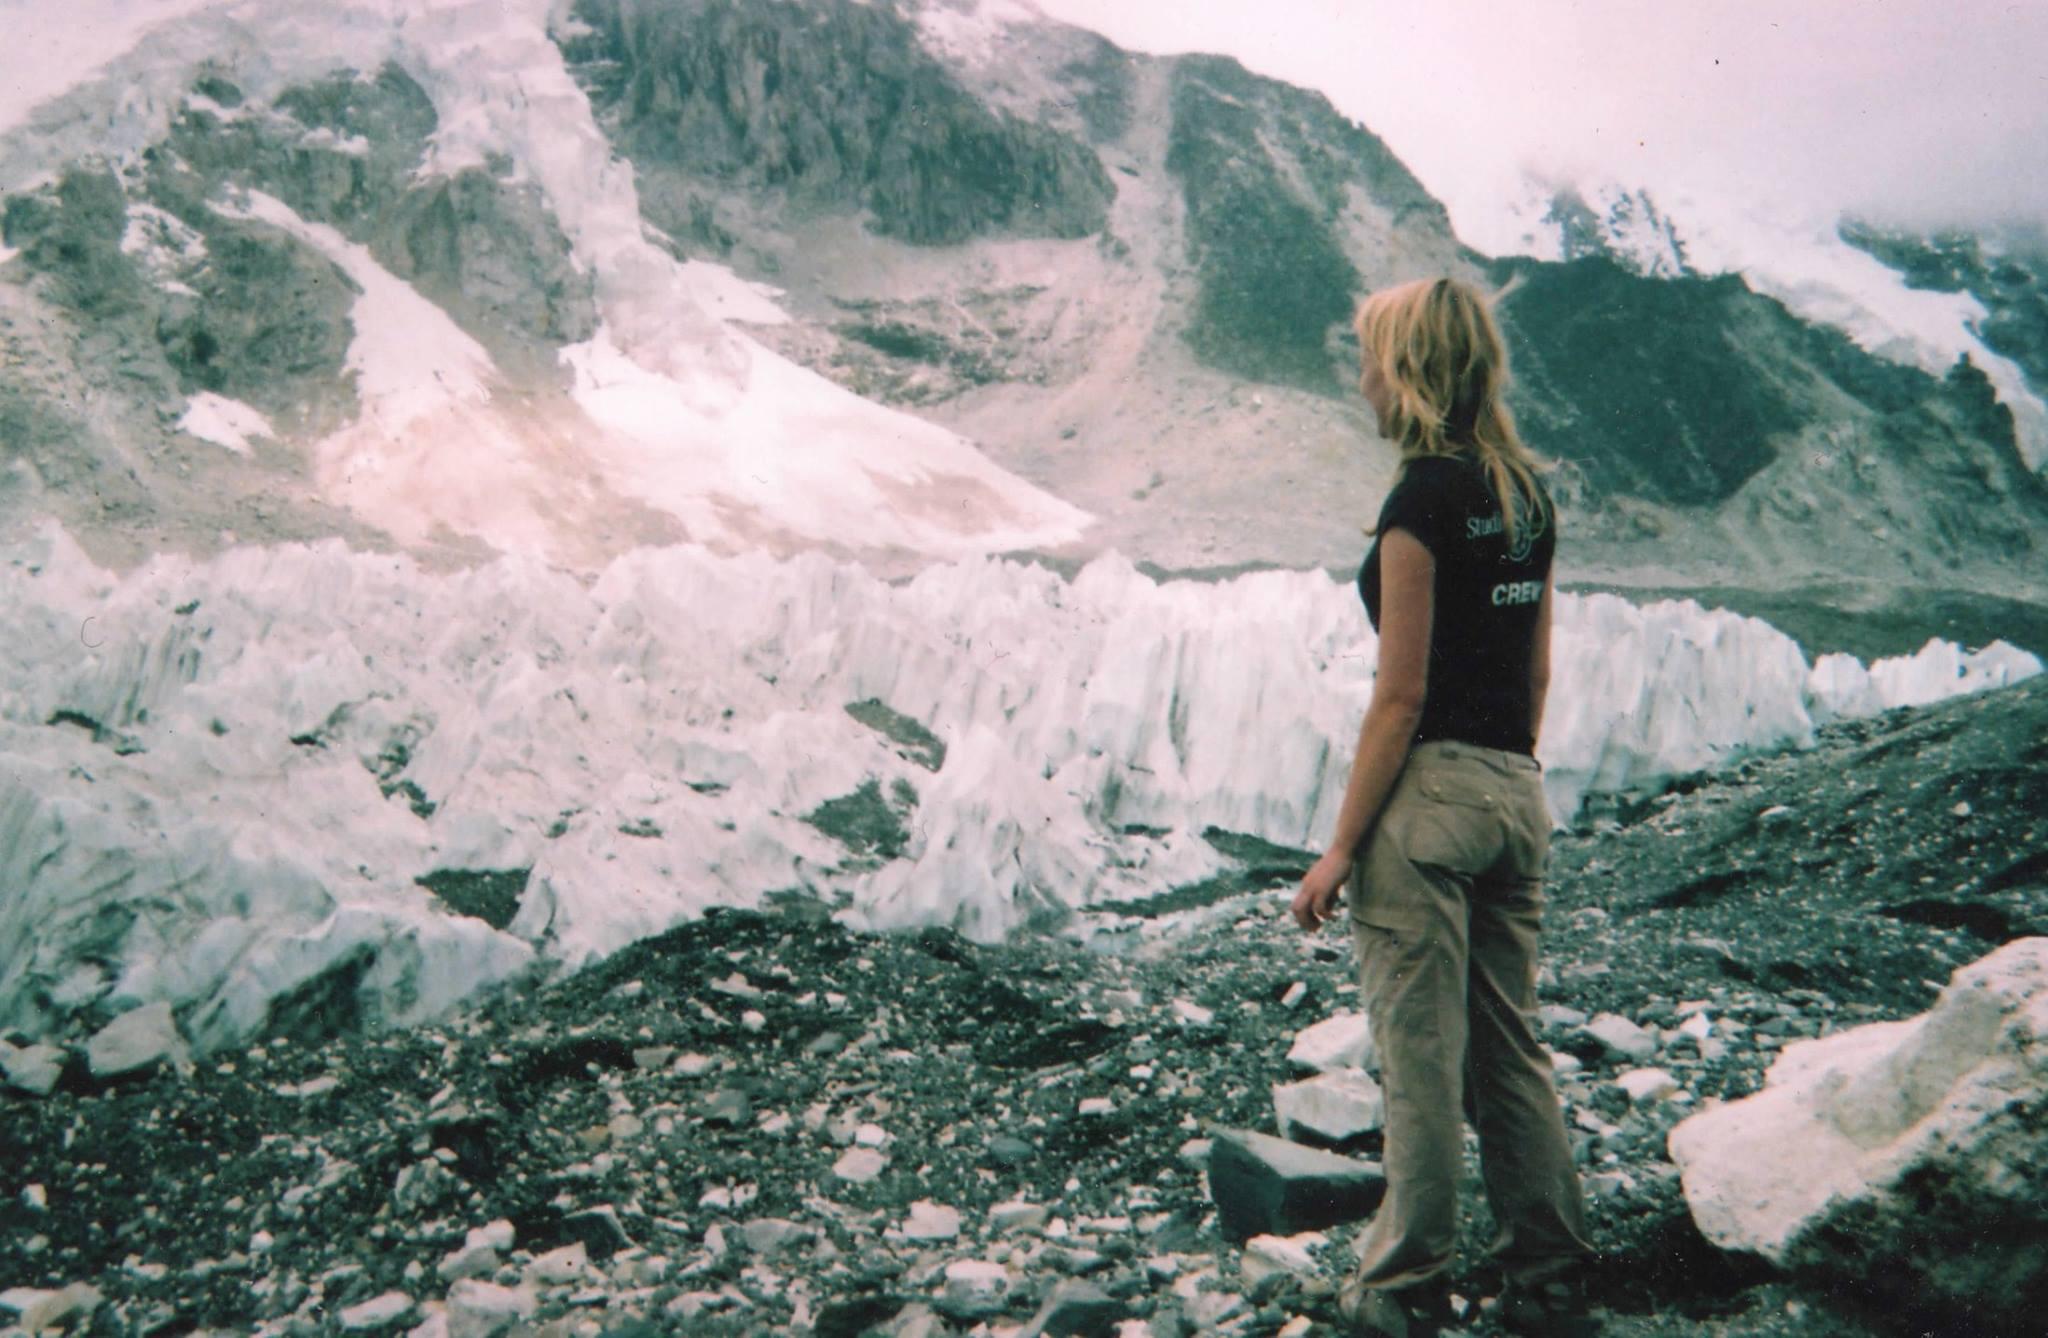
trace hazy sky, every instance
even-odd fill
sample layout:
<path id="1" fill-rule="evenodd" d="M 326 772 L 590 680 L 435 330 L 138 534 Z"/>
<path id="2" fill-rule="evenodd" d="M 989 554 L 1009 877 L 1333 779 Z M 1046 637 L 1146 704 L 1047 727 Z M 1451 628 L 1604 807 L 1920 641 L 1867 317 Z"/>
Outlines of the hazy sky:
<path id="1" fill-rule="evenodd" d="M 1457 214 L 1483 207 L 1527 167 L 1568 178 L 1591 173 L 1667 191 L 1731 192 L 1931 222 L 2012 216 L 2048 223 L 2048 0 L 1801 0 L 1778 4 L 1699 0 L 1154 0 L 1037 0 L 1044 11 L 1141 51 L 1226 51 L 1257 71 L 1322 90 L 1342 110 L 1378 133 Z"/>

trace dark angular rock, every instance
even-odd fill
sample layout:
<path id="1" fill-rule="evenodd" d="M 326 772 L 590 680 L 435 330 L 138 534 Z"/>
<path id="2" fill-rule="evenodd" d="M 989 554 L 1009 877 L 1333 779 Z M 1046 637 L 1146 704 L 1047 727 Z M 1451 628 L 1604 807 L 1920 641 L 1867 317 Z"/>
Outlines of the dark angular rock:
<path id="1" fill-rule="evenodd" d="M 1289 1235 L 1368 1217 L 1384 1195 L 1385 1181 L 1379 1165 L 1321 1151 L 1249 1130 L 1219 1130 L 1214 1134 L 1208 1176 L 1224 1235 L 1238 1241 L 1257 1234 Z"/>
<path id="2" fill-rule="evenodd" d="M 1069 1280 L 1056 1286 L 1029 1325 L 1022 1331 L 1021 1338 L 1101 1338 L 1114 1332 L 1119 1321 L 1127 1316 L 1127 1306 L 1092 1283 Z"/>

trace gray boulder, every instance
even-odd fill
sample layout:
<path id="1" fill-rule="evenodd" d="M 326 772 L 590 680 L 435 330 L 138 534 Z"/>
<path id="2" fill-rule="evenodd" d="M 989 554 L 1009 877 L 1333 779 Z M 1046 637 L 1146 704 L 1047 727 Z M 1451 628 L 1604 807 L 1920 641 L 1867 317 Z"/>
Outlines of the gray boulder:
<path id="1" fill-rule="evenodd" d="M 105 1080 L 147 1070 L 168 1062 L 183 1067 L 189 1062 L 185 1045 L 177 1029 L 170 1004 L 159 1001 L 124 1013 L 95 1034 L 87 1043 L 87 1058 L 94 1078 Z"/>
<path id="2" fill-rule="evenodd" d="M 1207 1171 L 1223 1234 L 1237 1241 L 1262 1233 L 1285 1236 L 1364 1218 L 1375 1209 L 1384 1193 L 1385 1180 L 1378 1164 L 1326 1152 L 1248 1130 L 1216 1130 Z"/>

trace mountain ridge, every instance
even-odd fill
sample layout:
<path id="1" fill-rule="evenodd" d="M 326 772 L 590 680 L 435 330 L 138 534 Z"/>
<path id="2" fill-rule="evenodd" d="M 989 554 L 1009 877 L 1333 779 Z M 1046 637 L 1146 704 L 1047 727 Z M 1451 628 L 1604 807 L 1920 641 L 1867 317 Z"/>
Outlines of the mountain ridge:
<path id="1" fill-rule="evenodd" d="M 326 533 L 469 558 L 545 535 L 556 556 L 585 563 L 636 542 L 815 544 L 898 562 L 931 538 L 877 543 L 878 530 L 749 484 L 714 424 L 747 396 L 754 344 L 878 405 L 926 420 L 1002 472 L 982 536 L 1062 557 L 1116 549 L 1164 568 L 1339 565 L 1354 557 L 1395 464 L 1350 391 L 1354 294 L 1418 272 L 1452 272 L 1498 288 L 1518 353 L 1517 405 L 1533 444 L 1563 462 L 1574 577 L 1614 585 L 1810 588 L 1818 571 L 1849 571 L 1872 592 L 1936 588 L 2024 597 L 2048 503 L 1999 395 L 1968 362 L 1939 373 L 1879 358 L 1735 277 L 1692 266 L 1684 233 L 1652 200 L 1553 193 L 1551 216 L 1574 237 L 1558 262 L 1476 254 L 1388 146 L 1310 93 L 1252 74 L 1225 57 L 1141 57 L 1012 5 L 581 1 L 544 32 L 531 4 L 493 20 L 507 58 L 552 60 L 551 106 L 587 101 L 593 134 L 627 169 L 637 237 L 609 216 L 602 250 L 558 162 L 568 146 L 487 127 L 544 84 L 510 69 L 487 92 L 463 91 L 465 13 L 377 35 L 404 6 L 362 5 L 339 18 L 334 51 L 254 55 L 263 5 L 160 29 L 132 59 L 169 101 L 160 135 L 117 119 L 113 158 L 77 157 L 77 117 L 102 115 L 83 86 L 55 113 L 3 135 L 8 363 L 0 394 L 11 462 L 0 521 L 54 510 L 109 553 Z M 392 489 L 363 491 L 361 468 L 414 470 L 413 497 L 448 485 L 402 442 L 333 447 L 363 416 L 350 279 L 304 242 L 235 215 L 252 189 L 341 234 L 489 351 L 501 403 L 434 418 L 443 456 L 479 452 L 460 495 L 422 516 L 391 517 Z M 688 469 L 645 453 L 675 449 L 619 420 L 609 373 L 569 353 L 609 329 L 709 415 Z M 239 462 L 180 429 L 201 394 L 248 404 L 273 431 Z M 531 493 L 553 467 L 577 478 L 566 509 Z M 775 290 L 658 276 L 684 263 Z M 630 434 L 586 465 L 570 463 L 592 432 Z M 2003 329 L 2032 329 L 2017 298 Z"/>

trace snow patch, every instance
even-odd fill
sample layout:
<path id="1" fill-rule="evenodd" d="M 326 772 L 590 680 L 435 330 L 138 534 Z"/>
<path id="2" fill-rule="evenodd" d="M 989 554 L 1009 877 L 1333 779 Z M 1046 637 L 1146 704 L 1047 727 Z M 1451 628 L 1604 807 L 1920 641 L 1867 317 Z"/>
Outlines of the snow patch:
<path id="1" fill-rule="evenodd" d="M 248 455 L 252 438 L 276 438 L 276 432 L 266 416 L 246 403 L 210 392 L 203 392 L 190 398 L 185 412 L 178 421 L 178 430 L 226 448 L 238 454 Z"/>
<path id="2" fill-rule="evenodd" d="M 346 365 L 355 375 L 365 415 L 389 433 L 400 433 L 428 413 L 451 402 L 486 402 L 495 371 L 488 353 L 441 309 L 381 266 L 366 247 L 350 241 L 331 226 L 305 220 L 282 201 L 259 191 L 249 191 L 240 203 L 217 203 L 212 207 L 227 217 L 269 223 L 306 243 L 331 259 L 360 290 L 350 314 L 354 330 Z"/>
<path id="3" fill-rule="evenodd" d="M 973 70 L 993 63 L 1001 57 L 1007 38 L 1007 29 L 1015 25 L 1045 22 L 1045 16 L 1029 5 L 1013 0 L 927 0 L 914 15 L 919 39 L 928 52 L 942 61 L 959 62 Z"/>

